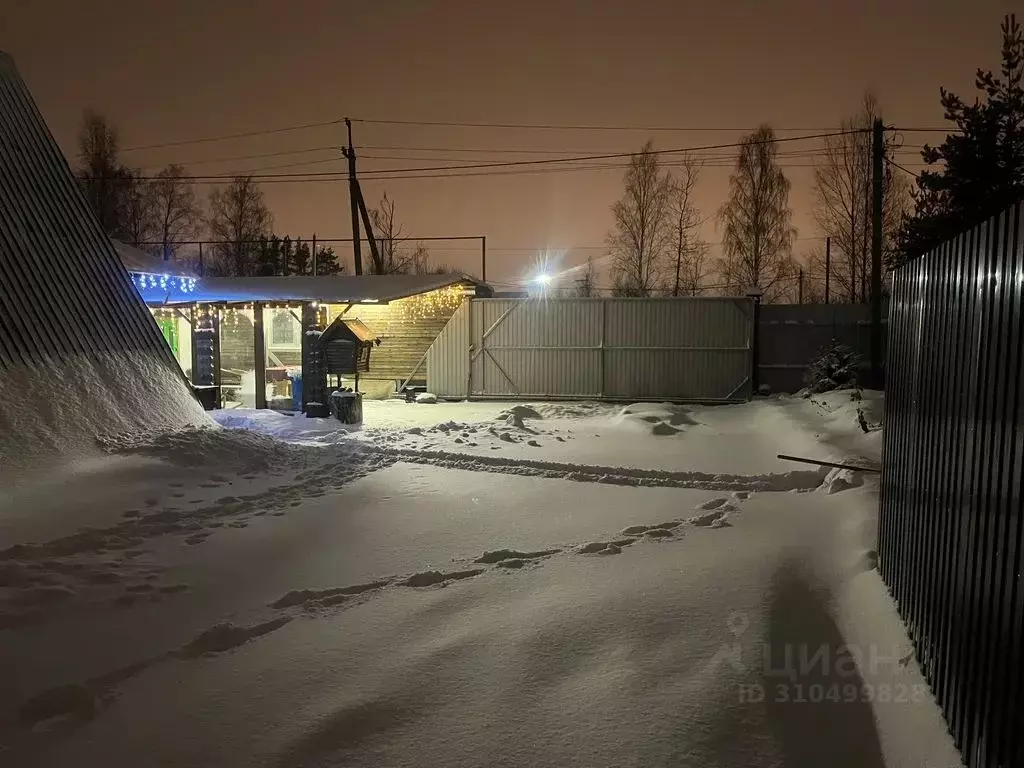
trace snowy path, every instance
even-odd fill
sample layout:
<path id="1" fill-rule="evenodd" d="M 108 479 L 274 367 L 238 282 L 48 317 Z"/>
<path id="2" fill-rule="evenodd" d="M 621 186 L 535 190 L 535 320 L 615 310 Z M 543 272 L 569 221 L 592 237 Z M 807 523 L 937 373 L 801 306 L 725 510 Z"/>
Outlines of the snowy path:
<path id="1" fill-rule="evenodd" d="M 43 543 L 0 552 L 0 578 L 10 628 L 0 630 L 1 740 L 18 765 L 131 766 L 498 765 L 959 766 L 872 565 L 872 487 L 845 488 L 842 478 L 777 462 L 769 450 L 872 453 L 874 438 L 849 429 L 848 395 L 821 406 L 787 400 L 716 409 L 639 408 L 636 414 L 600 406 L 551 405 L 545 419 L 495 419 L 506 406 L 472 406 L 477 423 L 462 419 L 457 405 L 403 411 L 397 425 L 348 435 L 322 424 L 275 422 L 272 430 L 317 449 L 251 439 L 231 452 L 232 433 L 207 438 L 199 453 L 234 457 L 196 483 L 159 457 L 183 460 L 174 441 L 133 449 L 152 483 L 140 509 L 138 484 L 77 504 L 75 521 L 95 528 L 54 536 L 53 497 L 19 491 L 19 505 L 0 504 L 1 530 Z M 802 648 L 828 656 L 793 679 L 779 676 L 784 654 Z M 843 644 L 864 650 L 856 663 L 836 664 Z M 44 526 L 26 510 L 50 499 Z M 821 702 L 785 703 L 779 698 L 819 695 Z"/>

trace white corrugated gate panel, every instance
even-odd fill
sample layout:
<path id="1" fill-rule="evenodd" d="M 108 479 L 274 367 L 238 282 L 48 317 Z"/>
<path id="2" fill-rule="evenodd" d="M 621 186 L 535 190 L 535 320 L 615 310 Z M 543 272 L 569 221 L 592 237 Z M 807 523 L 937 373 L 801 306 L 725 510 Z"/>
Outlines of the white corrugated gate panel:
<path id="1" fill-rule="evenodd" d="M 744 311 L 750 303 L 740 300 L 713 298 L 695 298 L 687 299 L 674 298 L 670 299 L 607 299 L 605 345 L 612 347 L 746 347 L 749 333 L 750 313 Z"/>
<path id="2" fill-rule="evenodd" d="M 512 395 L 535 397 L 600 397 L 600 349 L 509 349 L 486 350 L 478 357 L 474 368 L 473 393 L 483 395 Z"/>
<path id="3" fill-rule="evenodd" d="M 469 366 L 469 325 L 470 301 L 466 299 L 457 309 L 445 327 L 428 349 L 426 365 L 427 390 L 441 397 L 464 397 L 467 393 L 466 389 Z"/>
<path id="4" fill-rule="evenodd" d="M 749 352 L 743 351 L 726 352 L 707 350 L 650 349 L 634 350 L 619 348 L 605 351 L 605 396 L 612 398 L 679 398 L 699 400 L 713 400 L 746 397 L 746 390 L 739 387 L 746 377 L 749 362 Z"/>
<path id="5" fill-rule="evenodd" d="M 465 340 L 452 328 L 446 328 L 428 357 L 428 376 L 440 395 L 465 392 L 466 363 L 472 346 L 470 392 L 482 397 L 581 397 L 695 399 L 739 399 L 749 396 L 750 341 L 753 312 L 749 299 L 582 299 L 472 299 L 467 311 Z M 441 365 L 451 366 L 451 373 L 437 369 Z"/>

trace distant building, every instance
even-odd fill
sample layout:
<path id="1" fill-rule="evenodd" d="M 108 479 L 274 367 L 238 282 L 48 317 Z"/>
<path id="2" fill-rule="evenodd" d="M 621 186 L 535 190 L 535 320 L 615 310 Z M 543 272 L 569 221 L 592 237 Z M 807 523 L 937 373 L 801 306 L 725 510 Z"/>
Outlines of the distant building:
<path id="1" fill-rule="evenodd" d="M 372 354 L 370 370 L 359 375 L 360 390 L 370 397 L 388 397 L 411 387 L 423 386 L 427 378 L 427 350 L 466 298 L 491 296 L 490 287 L 466 274 L 254 277 L 193 277 L 184 271 L 156 272 L 165 263 L 129 246 L 115 244 L 139 292 L 153 314 L 184 373 L 195 386 L 218 386 L 222 407 L 267 407 L 292 411 L 305 410 L 301 383 L 311 354 L 310 329 L 323 330 L 338 317 L 360 320 L 382 343 Z"/>

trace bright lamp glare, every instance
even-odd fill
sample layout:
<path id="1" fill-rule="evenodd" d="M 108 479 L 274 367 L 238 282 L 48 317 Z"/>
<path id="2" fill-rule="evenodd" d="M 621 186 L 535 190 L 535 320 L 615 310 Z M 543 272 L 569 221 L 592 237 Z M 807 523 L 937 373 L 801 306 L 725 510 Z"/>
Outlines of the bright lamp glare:
<path id="1" fill-rule="evenodd" d="M 553 278 L 547 274 L 542 274 L 535 278 L 536 282 L 545 285 L 549 284 Z"/>

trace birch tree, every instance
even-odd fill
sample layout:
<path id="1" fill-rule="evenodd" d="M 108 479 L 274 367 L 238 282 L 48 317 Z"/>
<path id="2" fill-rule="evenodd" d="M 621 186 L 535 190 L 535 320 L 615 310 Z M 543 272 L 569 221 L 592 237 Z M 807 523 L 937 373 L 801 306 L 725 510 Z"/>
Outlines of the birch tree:
<path id="1" fill-rule="evenodd" d="M 705 281 L 708 246 L 699 236 L 699 228 L 705 222 L 695 202 L 695 190 L 701 167 L 700 161 L 690 155 L 684 155 L 680 163 L 680 169 L 672 178 L 670 189 L 670 204 L 672 235 L 672 251 L 673 269 L 671 295 L 676 296 L 684 295 L 695 296 L 699 294 Z"/>
<path id="2" fill-rule="evenodd" d="M 872 124 L 880 115 L 877 99 L 867 92 L 857 114 L 842 121 L 839 128 L 844 134 L 825 138 L 824 151 L 814 168 L 814 216 L 822 235 L 832 238 L 831 273 L 832 295 L 835 300 L 854 302 L 868 300 L 871 245 L 874 212 L 873 199 Z M 903 219 L 910 206 L 909 183 L 902 173 L 894 174 L 887 163 L 883 179 L 883 250 L 890 254 L 894 249 Z M 892 138 L 887 136 L 886 154 L 891 160 L 896 148 Z"/>
<path id="3" fill-rule="evenodd" d="M 156 237 L 160 244 L 160 255 L 165 262 L 175 257 L 177 250 L 182 242 L 193 239 L 197 236 L 201 220 L 201 213 L 187 175 L 182 165 L 172 164 L 160 171 L 150 185 L 156 233 Z"/>
<path id="4" fill-rule="evenodd" d="M 765 125 L 743 138 L 730 181 L 728 198 L 718 211 L 718 218 L 723 230 L 723 255 L 718 261 L 718 269 L 729 293 L 740 293 L 751 287 L 760 288 L 766 301 L 772 301 L 785 287 L 785 282 L 792 277 L 791 252 L 796 232 L 791 223 L 792 215 L 788 199 L 791 184 L 777 163 L 777 146 L 773 129 Z"/>
<path id="5" fill-rule="evenodd" d="M 671 246 L 672 183 L 668 173 L 662 173 L 658 156 L 653 151 L 653 145 L 649 140 L 638 154 L 632 156 L 624 180 L 624 195 L 612 208 L 614 227 L 607 238 L 612 259 L 611 274 L 616 295 L 648 296 L 664 287 L 667 255 Z"/>
<path id="6" fill-rule="evenodd" d="M 213 238 L 218 241 L 216 248 L 221 270 L 228 275 L 239 276 L 251 275 L 255 269 L 261 238 L 270 234 L 272 219 L 261 189 L 251 176 L 241 176 L 234 178 L 225 188 L 215 188 L 210 195 L 208 225 Z"/>

